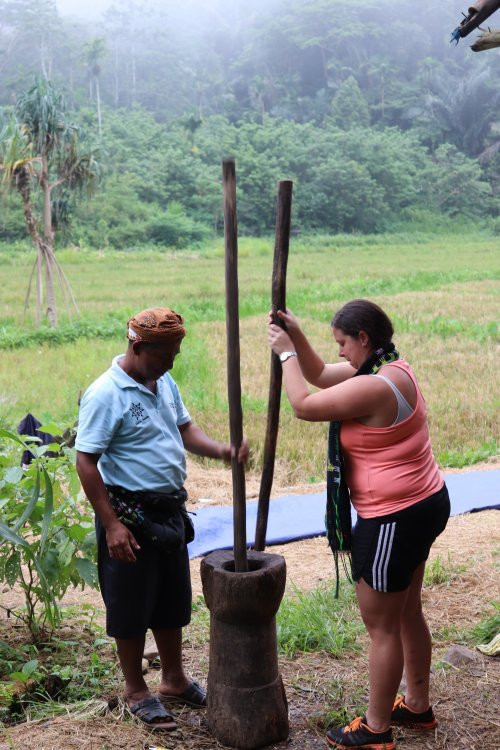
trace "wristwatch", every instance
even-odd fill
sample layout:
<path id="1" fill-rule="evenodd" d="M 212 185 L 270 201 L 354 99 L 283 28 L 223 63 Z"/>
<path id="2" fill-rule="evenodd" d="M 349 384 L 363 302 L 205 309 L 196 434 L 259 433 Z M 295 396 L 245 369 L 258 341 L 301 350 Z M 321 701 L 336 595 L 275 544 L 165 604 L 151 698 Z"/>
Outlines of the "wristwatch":
<path id="1" fill-rule="evenodd" d="M 298 356 L 296 351 L 286 351 L 279 354 L 279 358 L 281 362 L 281 363 L 285 363 L 289 358 Z"/>

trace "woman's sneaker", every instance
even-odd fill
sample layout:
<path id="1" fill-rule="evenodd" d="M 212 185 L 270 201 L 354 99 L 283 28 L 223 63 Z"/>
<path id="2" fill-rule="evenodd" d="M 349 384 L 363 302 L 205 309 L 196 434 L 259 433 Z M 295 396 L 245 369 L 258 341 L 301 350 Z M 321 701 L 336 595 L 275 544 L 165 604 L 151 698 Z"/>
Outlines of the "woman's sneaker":
<path id="1" fill-rule="evenodd" d="M 391 717 L 391 723 L 400 726 L 424 730 L 429 731 L 435 728 L 438 724 L 431 706 L 425 712 L 419 713 L 415 712 L 404 703 L 404 696 L 398 696 L 394 704 Z"/>
<path id="2" fill-rule="evenodd" d="M 326 737 L 328 744 L 335 748 L 356 748 L 368 750 L 394 750 L 395 746 L 393 739 L 391 728 L 381 732 L 376 732 L 367 725 L 365 717 L 357 717 L 348 725 L 342 728 L 332 729 L 328 730 Z"/>

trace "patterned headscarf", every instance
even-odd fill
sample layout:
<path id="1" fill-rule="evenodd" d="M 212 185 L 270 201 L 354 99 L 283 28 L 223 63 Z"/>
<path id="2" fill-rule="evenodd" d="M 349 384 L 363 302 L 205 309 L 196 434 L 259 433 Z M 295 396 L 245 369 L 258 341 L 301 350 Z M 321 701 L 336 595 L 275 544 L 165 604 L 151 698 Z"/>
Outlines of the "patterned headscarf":
<path id="1" fill-rule="evenodd" d="M 186 334 L 183 317 L 171 309 L 161 307 L 144 310 L 138 313 L 129 320 L 127 324 L 127 338 L 133 341 L 145 341 L 155 343 L 172 343 L 181 340 Z"/>

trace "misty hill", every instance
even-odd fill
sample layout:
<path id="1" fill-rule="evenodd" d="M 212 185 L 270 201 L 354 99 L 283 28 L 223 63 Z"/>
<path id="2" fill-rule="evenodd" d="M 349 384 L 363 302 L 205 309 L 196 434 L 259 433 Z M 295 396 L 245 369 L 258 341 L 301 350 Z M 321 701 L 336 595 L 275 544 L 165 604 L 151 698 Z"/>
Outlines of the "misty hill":
<path id="1" fill-rule="evenodd" d="M 500 120 L 500 54 L 473 54 L 464 43 L 456 49 L 447 42 L 460 17 L 458 0 L 357 0 L 263 1 L 223 0 L 150 3 L 129 0 L 108 6 L 98 22 L 61 14 L 52 0 L 4 0 L 0 2 L 0 100 L 5 118 L 35 74 L 41 74 L 63 89 L 87 135 L 101 144 L 107 178 L 99 201 L 73 215 L 73 241 L 136 245 L 139 241 L 172 244 L 198 240 L 220 224 L 218 189 L 220 158 L 229 154 L 237 155 L 241 189 L 247 200 L 242 208 L 242 229 L 254 233 L 272 229 L 274 182 L 281 176 L 296 180 L 296 222 L 299 227 L 335 231 L 378 231 L 417 210 L 450 215 L 498 215 Z M 3 221 L 3 236 L 12 239 L 22 236 L 22 222 L 13 209 Z M 120 230 L 112 218 L 121 205 Z"/>

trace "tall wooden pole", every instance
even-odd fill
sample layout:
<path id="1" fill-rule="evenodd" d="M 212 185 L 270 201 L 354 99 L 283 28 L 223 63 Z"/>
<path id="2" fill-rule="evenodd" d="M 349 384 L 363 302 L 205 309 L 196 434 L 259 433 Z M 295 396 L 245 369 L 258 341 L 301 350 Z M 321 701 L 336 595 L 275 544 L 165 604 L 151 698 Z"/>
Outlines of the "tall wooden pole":
<path id="1" fill-rule="evenodd" d="M 273 479 L 275 458 L 279 421 L 282 378 L 282 367 L 277 354 L 271 353 L 271 367 L 268 406 L 268 415 L 264 449 L 263 467 L 259 494 L 255 541 L 255 549 L 262 552 L 265 547 L 269 508 L 269 503 Z M 278 192 L 272 284 L 272 314 L 274 322 L 284 327 L 283 323 L 276 315 L 278 309 L 286 310 L 286 276 L 288 256 L 291 218 L 292 191 L 293 185 L 292 181 L 280 181 L 278 185 Z"/>
<path id="2" fill-rule="evenodd" d="M 500 0 L 475 0 L 477 1 L 471 4 L 468 9 L 469 13 L 462 21 L 457 29 L 461 38 L 465 37 L 478 27 L 496 11 L 500 9 Z"/>
<path id="3" fill-rule="evenodd" d="M 224 205 L 225 244 L 226 315 L 228 399 L 229 403 L 230 439 L 235 452 L 231 460 L 233 491 L 234 549 L 235 572 L 248 572 L 246 542 L 246 507 L 244 466 L 238 462 L 238 452 L 243 439 L 241 396 L 239 331 L 239 304 L 237 258 L 238 251 L 237 244 L 236 181 L 234 160 L 225 160 L 222 165 Z"/>

